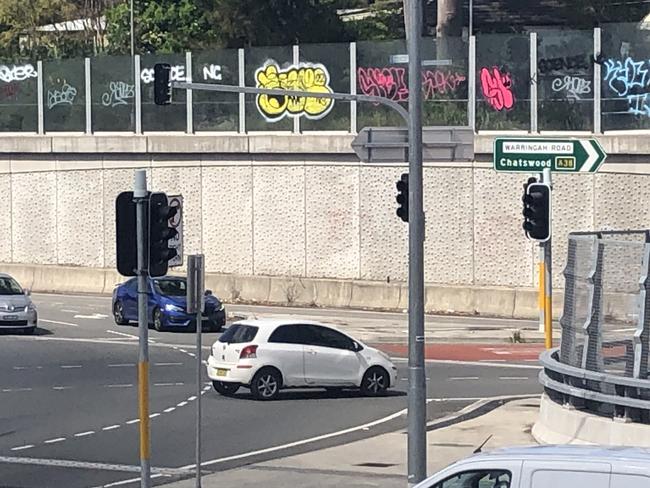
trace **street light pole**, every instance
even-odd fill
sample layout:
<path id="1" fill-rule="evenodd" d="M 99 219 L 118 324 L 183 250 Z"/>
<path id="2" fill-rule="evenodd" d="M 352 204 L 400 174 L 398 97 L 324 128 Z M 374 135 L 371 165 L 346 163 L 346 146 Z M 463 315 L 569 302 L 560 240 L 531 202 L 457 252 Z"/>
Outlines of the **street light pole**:
<path id="1" fill-rule="evenodd" d="M 422 0 L 409 0 L 406 18 L 407 48 L 409 63 L 409 116 L 408 120 L 409 162 L 409 307 L 408 315 L 409 343 L 408 369 L 409 373 L 408 410 L 408 483 L 413 486 L 426 478 L 426 386 L 424 366 L 424 276 L 423 259 L 424 229 L 423 194 L 422 109 L 421 54 L 422 19 L 423 14 Z"/>
<path id="2" fill-rule="evenodd" d="M 135 54 L 134 43 L 134 0 L 130 0 L 130 49 L 131 57 L 133 58 Z"/>

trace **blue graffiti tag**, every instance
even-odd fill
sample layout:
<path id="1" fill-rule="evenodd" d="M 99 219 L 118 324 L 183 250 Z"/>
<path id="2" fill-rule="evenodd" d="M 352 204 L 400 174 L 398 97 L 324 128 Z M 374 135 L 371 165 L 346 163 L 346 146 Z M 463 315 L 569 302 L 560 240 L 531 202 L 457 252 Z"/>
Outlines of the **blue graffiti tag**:
<path id="1" fill-rule="evenodd" d="M 648 76 L 650 65 L 650 60 L 637 61 L 628 56 L 625 60 L 610 59 L 604 60 L 605 73 L 604 80 L 616 96 L 627 101 L 629 114 L 650 117 L 650 77 Z"/>
<path id="2" fill-rule="evenodd" d="M 624 61 L 609 59 L 604 62 L 606 70 L 605 79 L 608 83 L 610 88 L 621 97 L 626 96 L 636 87 L 645 88 L 647 84 L 648 69 L 644 68 L 646 61 L 636 61 L 629 57 Z"/>

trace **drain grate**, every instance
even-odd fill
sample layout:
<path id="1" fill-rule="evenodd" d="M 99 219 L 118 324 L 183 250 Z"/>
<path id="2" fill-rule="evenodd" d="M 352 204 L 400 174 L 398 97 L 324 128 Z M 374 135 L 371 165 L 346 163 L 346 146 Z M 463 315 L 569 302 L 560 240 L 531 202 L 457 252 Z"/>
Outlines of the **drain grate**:
<path id="1" fill-rule="evenodd" d="M 363 467 L 384 468 L 392 467 L 397 465 L 393 463 L 385 463 L 371 462 L 367 462 L 365 463 L 357 464 L 354 466 Z"/>

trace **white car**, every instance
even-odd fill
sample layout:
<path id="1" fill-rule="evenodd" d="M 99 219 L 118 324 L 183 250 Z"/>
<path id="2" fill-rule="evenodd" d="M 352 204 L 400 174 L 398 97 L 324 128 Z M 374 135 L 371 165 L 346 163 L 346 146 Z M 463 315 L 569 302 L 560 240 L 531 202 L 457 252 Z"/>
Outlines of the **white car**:
<path id="1" fill-rule="evenodd" d="M 261 400 L 270 400 L 276 397 L 282 388 L 321 387 L 336 389 L 350 387 L 360 388 L 365 395 L 376 396 L 385 393 L 387 389 L 395 385 L 397 369 L 386 354 L 364 344 L 333 328 L 319 323 L 299 320 L 279 320 L 261 319 L 241 321 L 232 324 L 213 346 L 207 364 L 207 372 L 216 391 L 223 395 L 232 395 L 242 386 L 249 387 L 254 397 Z"/>

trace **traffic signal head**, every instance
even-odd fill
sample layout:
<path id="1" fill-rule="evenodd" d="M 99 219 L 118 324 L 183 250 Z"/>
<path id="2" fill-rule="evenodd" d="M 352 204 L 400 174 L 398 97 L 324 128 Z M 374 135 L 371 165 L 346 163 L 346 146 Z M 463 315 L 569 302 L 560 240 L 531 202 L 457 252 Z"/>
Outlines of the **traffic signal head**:
<path id="1" fill-rule="evenodd" d="M 401 175 L 401 179 L 397 181 L 396 186 L 398 192 L 396 196 L 396 200 L 399 206 L 396 211 L 398 217 L 405 222 L 408 222 L 409 212 L 409 176 L 407 172 Z"/>
<path id="2" fill-rule="evenodd" d="M 523 227 L 528 238 L 536 241 L 543 242 L 547 241 L 551 236 L 551 189 L 549 184 L 538 182 L 532 177 L 524 186 L 525 190 L 523 197 L 523 212 L 524 220 Z"/>
<path id="3" fill-rule="evenodd" d="M 133 191 L 120 193 L 116 199 L 116 263 L 118 272 L 124 276 L 136 276 L 138 267 L 137 258 L 136 223 L 136 206 Z"/>
<path id="4" fill-rule="evenodd" d="M 170 78 L 171 66 L 168 64 L 159 63 L 154 65 L 154 101 L 156 105 L 167 105 L 171 104 L 172 98 L 172 91 Z"/>
<path id="5" fill-rule="evenodd" d="M 179 209 L 168 205 L 168 199 L 166 193 L 151 193 L 149 201 L 149 237 L 148 241 L 149 245 L 149 275 L 153 277 L 162 276 L 166 274 L 168 270 L 168 262 L 177 255 L 177 251 L 173 248 L 169 248 L 169 240 L 177 236 L 178 231 L 170 226 L 170 219 L 176 215 Z"/>

